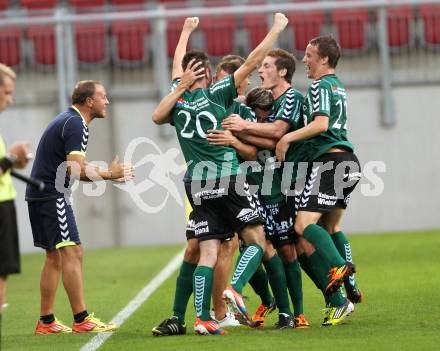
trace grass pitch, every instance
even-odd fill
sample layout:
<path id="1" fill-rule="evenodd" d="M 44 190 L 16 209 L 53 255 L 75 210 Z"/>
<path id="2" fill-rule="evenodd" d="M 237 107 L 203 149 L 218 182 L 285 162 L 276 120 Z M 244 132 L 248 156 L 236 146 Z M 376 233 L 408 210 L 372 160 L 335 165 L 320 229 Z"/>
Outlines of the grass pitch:
<path id="1" fill-rule="evenodd" d="M 229 329 L 228 336 L 193 336 L 194 309 L 190 300 L 187 316 L 188 331 L 186 336 L 162 337 L 152 337 L 151 328 L 170 315 L 176 274 L 165 283 L 101 346 L 100 350 L 195 350 L 204 348 L 210 351 L 219 350 L 319 350 L 438 350 L 440 346 L 440 231 L 350 236 L 353 254 L 358 270 L 358 280 L 366 298 L 342 326 L 324 328 L 320 327 L 322 318 L 320 310 L 323 306 L 322 296 L 303 273 L 305 313 L 313 328 L 306 330 L 275 330 L 272 326 L 277 320 L 276 314 L 270 315 L 265 330 L 254 330 L 244 327 Z M 85 285 L 88 310 L 95 311 L 97 316 L 107 321 L 119 312 L 166 264 L 182 247 L 177 245 L 156 247 L 113 249 L 87 251 L 85 255 Z M 23 255 L 23 274 L 10 277 L 8 285 L 8 307 L 4 312 L 3 318 L 1 350 L 79 350 L 93 335 L 82 334 L 39 336 L 33 335 L 39 312 L 39 274 L 43 261 L 43 254 Z M 66 296 L 60 284 L 56 308 L 56 316 L 70 326 L 72 318 Z M 252 312 L 258 305 L 258 297 L 247 287 L 243 293 L 249 297 L 248 306 Z"/>

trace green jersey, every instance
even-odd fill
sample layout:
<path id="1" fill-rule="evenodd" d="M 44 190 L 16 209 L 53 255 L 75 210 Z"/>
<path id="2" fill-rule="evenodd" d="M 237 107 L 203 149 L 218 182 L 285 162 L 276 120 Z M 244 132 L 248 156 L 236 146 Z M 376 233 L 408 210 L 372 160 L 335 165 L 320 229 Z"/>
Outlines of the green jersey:
<path id="1" fill-rule="evenodd" d="M 290 87 L 286 92 L 275 101 L 274 107 L 278 109 L 276 119 L 284 120 L 289 123 L 290 127 L 288 133 L 304 127 L 305 123 L 303 113 L 304 96 L 298 91 Z M 290 145 L 286 155 L 286 162 L 295 162 L 303 161 L 303 155 L 302 148 L 303 142 L 299 141 Z"/>
<path id="2" fill-rule="evenodd" d="M 347 107 L 346 92 L 344 87 L 335 74 L 328 74 L 313 82 L 308 90 L 304 106 L 304 112 L 307 118 L 307 123 L 309 123 L 317 116 L 327 116 L 329 119 L 328 130 L 315 137 L 305 141 L 304 146 L 307 151 L 308 160 L 312 161 L 324 154 L 331 148 L 339 146 L 353 151 L 355 146 L 347 140 Z"/>
<path id="3" fill-rule="evenodd" d="M 237 101 L 234 101 L 232 105 L 227 109 L 227 113 L 228 115 L 233 114 L 238 114 L 242 119 L 253 122 L 257 122 L 256 121 L 255 113 L 246 105 Z"/>
<path id="4" fill-rule="evenodd" d="M 240 168 L 235 149 L 229 147 L 210 145 L 206 139 L 206 134 L 208 130 L 215 129 L 223 130 L 221 124 L 222 120 L 228 116 L 228 108 L 232 105 L 237 94 L 233 75 L 230 75 L 207 88 L 203 88 L 196 89 L 191 92 L 187 91 L 180 97 L 172 111 L 173 123 L 176 129 L 178 139 L 188 167 L 188 175 L 191 179 L 198 180 L 215 179 L 229 175 L 233 176 L 240 173 Z M 174 87 L 178 84 L 178 80 L 172 82 Z"/>
<path id="5" fill-rule="evenodd" d="M 258 161 L 261 167 L 259 171 L 252 173 L 252 182 L 260 186 L 260 192 L 263 203 L 268 204 L 277 203 L 283 200 L 283 196 L 281 188 L 281 176 L 280 169 L 276 168 L 276 159 L 274 150 L 262 149 L 258 148 Z M 271 114 L 267 118 L 266 123 L 272 123 L 277 120 L 281 120 L 289 124 L 289 130 L 294 130 L 300 128 L 303 124 L 302 117 L 302 109 L 303 97 L 301 93 L 290 87 L 286 92 L 276 99 L 272 108 Z"/>

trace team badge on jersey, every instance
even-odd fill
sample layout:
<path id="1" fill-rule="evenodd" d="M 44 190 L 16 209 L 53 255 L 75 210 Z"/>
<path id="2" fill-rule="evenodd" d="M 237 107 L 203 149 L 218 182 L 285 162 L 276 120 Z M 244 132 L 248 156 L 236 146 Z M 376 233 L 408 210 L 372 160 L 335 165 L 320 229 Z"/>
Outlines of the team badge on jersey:
<path id="1" fill-rule="evenodd" d="M 183 106 L 185 102 L 183 98 L 179 98 L 176 103 L 176 107 L 183 107 Z"/>

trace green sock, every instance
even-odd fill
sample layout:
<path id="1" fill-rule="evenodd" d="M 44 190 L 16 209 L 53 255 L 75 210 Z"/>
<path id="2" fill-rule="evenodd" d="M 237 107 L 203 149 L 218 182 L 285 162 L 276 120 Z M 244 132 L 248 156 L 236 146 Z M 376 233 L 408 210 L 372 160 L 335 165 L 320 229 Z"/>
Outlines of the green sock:
<path id="1" fill-rule="evenodd" d="M 328 295 L 325 294 L 325 288 L 328 283 L 328 277 L 329 265 L 322 258 L 319 254 L 316 248 L 311 256 L 308 256 L 308 260 L 313 271 L 317 282 L 320 287 L 325 300 L 326 304 L 328 303 Z"/>
<path id="2" fill-rule="evenodd" d="M 288 297 L 287 288 L 286 275 L 284 271 L 283 263 L 278 255 L 274 255 L 273 257 L 264 263 L 273 294 L 274 294 L 275 300 L 280 313 L 284 313 L 290 316 L 292 315 L 290 308 Z"/>
<path id="3" fill-rule="evenodd" d="M 343 258 L 348 262 L 353 262 L 352 259 L 351 247 L 349 242 L 345 235 L 342 231 L 339 231 L 332 234 L 331 233 L 331 237 L 338 251 Z M 351 275 L 351 276 L 344 278 L 344 285 L 346 286 L 348 285 L 357 286 L 354 274 Z"/>
<path id="4" fill-rule="evenodd" d="M 196 316 L 203 321 L 211 320 L 210 313 L 210 307 L 212 287 L 213 275 L 213 268 L 205 266 L 197 266 L 194 272 L 193 286 L 194 290 L 194 304 L 196 312 Z"/>
<path id="5" fill-rule="evenodd" d="M 300 265 L 298 259 L 293 262 L 284 262 L 284 268 L 286 276 L 287 286 L 288 287 L 294 311 L 294 316 L 296 317 L 304 313 L 303 302 L 302 282 L 301 271 Z"/>
<path id="6" fill-rule="evenodd" d="M 318 225 L 314 224 L 309 224 L 305 229 L 303 234 L 306 239 L 325 257 L 332 267 L 339 267 L 345 265 L 346 261 L 342 258 L 335 246 L 328 232 L 324 229 Z"/>
<path id="7" fill-rule="evenodd" d="M 241 294 L 244 286 L 249 280 L 253 275 L 258 268 L 261 263 L 263 252 L 262 248 L 256 244 L 251 244 L 246 247 L 240 255 L 238 262 L 231 281 L 231 285 L 234 290 Z"/>
<path id="8" fill-rule="evenodd" d="M 273 297 L 269 289 L 268 282 L 268 278 L 266 272 L 261 265 L 260 265 L 254 274 L 249 281 L 249 283 L 255 292 L 261 299 L 262 304 L 267 305 L 265 306 L 270 306 L 273 300 Z"/>
<path id="9" fill-rule="evenodd" d="M 301 267 L 308 276 L 313 282 L 318 289 L 322 291 L 324 287 L 321 287 L 318 279 L 312 267 L 306 254 L 302 252 L 302 254 L 298 256 L 298 260 L 300 263 Z"/>
<path id="10" fill-rule="evenodd" d="M 333 307 L 338 307 L 344 304 L 346 300 L 346 299 L 342 291 L 342 289 L 341 287 L 338 291 L 330 295 L 327 295 L 326 298 L 326 303 Z"/>
<path id="11" fill-rule="evenodd" d="M 173 315 L 177 317 L 181 323 L 185 323 L 185 317 L 187 305 L 191 295 L 193 291 L 193 275 L 197 265 L 183 261 L 180 270 L 179 274 L 176 281 L 176 286 L 174 298 Z"/>
<path id="12" fill-rule="evenodd" d="M 318 251 L 319 250 L 315 250 L 315 251 L 312 255 L 308 257 L 308 259 L 313 269 L 316 278 L 319 285 L 324 288 L 321 289 L 325 300 L 326 305 L 328 304 L 335 307 L 339 306 L 345 303 L 345 296 L 341 293 L 341 289 L 334 293 L 329 295 L 325 293 L 325 288 L 328 283 L 328 275 L 329 265 L 325 261 Z"/>

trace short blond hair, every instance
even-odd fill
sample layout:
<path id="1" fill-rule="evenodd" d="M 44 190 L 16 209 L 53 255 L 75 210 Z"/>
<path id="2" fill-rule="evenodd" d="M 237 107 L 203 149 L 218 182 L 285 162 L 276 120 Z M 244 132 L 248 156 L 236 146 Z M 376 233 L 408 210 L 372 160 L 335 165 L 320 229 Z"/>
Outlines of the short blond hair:
<path id="1" fill-rule="evenodd" d="M 8 66 L 4 64 L 0 63 L 0 85 L 3 85 L 5 76 L 15 81 L 16 79 L 16 74 L 13 69 Z"/>

